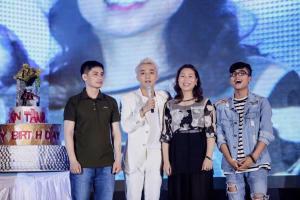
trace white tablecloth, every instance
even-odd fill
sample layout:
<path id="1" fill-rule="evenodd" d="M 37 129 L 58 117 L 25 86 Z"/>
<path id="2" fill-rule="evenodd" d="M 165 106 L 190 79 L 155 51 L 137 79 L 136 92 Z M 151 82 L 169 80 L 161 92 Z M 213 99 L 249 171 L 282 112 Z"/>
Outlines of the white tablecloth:
<path id="1" fill-rule="evenodd" d="M 10 174 L 2 173 L 0 175 L 0 199 L 3 200 L 71 200 L 71 194 L 69 176 L 69 172 L 42 172 L 40 173 L 8 173 Z"/>

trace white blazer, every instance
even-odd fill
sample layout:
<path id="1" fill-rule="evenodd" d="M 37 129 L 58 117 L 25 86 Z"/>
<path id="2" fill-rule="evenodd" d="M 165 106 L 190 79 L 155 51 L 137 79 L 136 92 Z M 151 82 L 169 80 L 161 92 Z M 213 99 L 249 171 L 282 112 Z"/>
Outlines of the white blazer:
<path id="1" fill-rule="evenodd" d="M 140 111 L 144 104 L 142 100 L 142 93 L 140 89 L 137 90 L 126 94 L 122 97 L 121 104 L 121 123 L 123 130 L 128 134 L 125 154 L 124 159 L 124 171 L 127 173 L 131 173 L 141 168 L 146 160 L 147 148 L 147 143 L 149 134 L 150 127 L 147 121 L 146 117 L 140 117 Z M 155 99 L 159 114 L 159 120 L 160 130 L 162 130 L 162 122 L 163 118 L 164 106 L 168 98 L 168 94 L 163 91 L 155 91 Z"/>

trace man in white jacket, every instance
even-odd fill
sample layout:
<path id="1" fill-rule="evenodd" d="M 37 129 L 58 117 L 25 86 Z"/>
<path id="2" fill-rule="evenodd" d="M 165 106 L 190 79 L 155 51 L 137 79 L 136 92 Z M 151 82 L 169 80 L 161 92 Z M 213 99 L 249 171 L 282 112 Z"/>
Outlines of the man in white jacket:
<path id="1" fill-rule="evenodd" d="M 161 172 L 161 164 L 162 160 L 161 155 L 161 144 L 159 140 L 161 134 L 163 110 L 165 102 L 168 100 L 168 94 L 163 91 L 155 91 L 154 87 L 158 77 L 157 66 L 154 61 L 148 58 L 145 58 L 140 62 L 136 68 L 136 75 L 137 79 L 140 83 L 140 87 L 138 90 L 125 94 L 122 99 L 121 120 L 121 124 L 123 129 L 128 135 L 125 158 L 124 158 L 126 185 L 126 196 L 128 200 L 141 200 L 143 188 L 145 200 L 159 200 L 160 196 L 160 189 L 162 181 Z"/>

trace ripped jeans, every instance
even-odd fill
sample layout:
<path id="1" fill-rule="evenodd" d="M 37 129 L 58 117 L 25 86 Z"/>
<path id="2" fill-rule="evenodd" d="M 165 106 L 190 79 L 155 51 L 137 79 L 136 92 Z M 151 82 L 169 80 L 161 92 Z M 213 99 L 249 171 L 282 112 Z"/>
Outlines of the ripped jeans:
<path id="1" fill-rule="evenodd" d="M 240 173 L 230 174 L 226 175 L 227 192 L 229 200 L 241 200 L 245 199 L 245 186 L 244 177 L 245 177 L 250 187 L 251 199 L 257 199 L 266 200 L 270 198 L 267 194 L 267 184 L 268 170 L 261 168 L 261 169 L 251 172 Z M 230 187 L 231 191 L 228 191 Z M 259 196 L 261 198 L 256 198 Z"/>

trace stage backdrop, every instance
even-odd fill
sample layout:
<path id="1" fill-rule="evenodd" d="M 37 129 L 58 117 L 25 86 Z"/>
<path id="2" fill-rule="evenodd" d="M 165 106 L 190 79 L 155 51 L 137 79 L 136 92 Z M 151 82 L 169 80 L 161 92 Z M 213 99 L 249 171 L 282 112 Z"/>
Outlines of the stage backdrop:
<path id="1" fill-rule="evenodd" d="M 273 123 L 276 140 L 269 146 L 273 162 L 271 173 L 275 175 L 300 174 L 300 82 L 299 78 L 300 68 L 300 2 L 296 0 L 236 0 L 230 1 L 220 0 L 74 0 L 0 0 L 0 123 L 6 123 L 8 110 L 15 105 L 15 83 L 13 76 L 24 62 L 42 69 L 42 106 L 49 107 L 47 116 L 50 123 L 63 123 L 63 108 L 68 97 L 81 91 L 82 87 L 79 70 L 81 63 L 89 59 L 94 59 L 104 63 L 106 79 L 103 91 L 119 100 L 122 94 L 137 89 L 138 83 L 135 79 L 135 68 L 141 59 L 149 56 L 156 61 L 159 67 L 159 83 L 156 87 L 168 91 L 174 95 L 173 84 L 177 68 L 186 63 L 194 64 L 199 71 L 205 95 L 215 102 L 219 99 L 232 94 L 229 83 L 228 67 L 234 62 L 243 61 L 251 63 L 253 70 L 251 89 L 257 94 L 268 97 L 273 109 Z M 221 155 L 216 148 L 214 156 L 215 176 L 222 176 L 220 165 Z M 124 133 L 122 142 L 126 143 L 126 134 Z"/>

